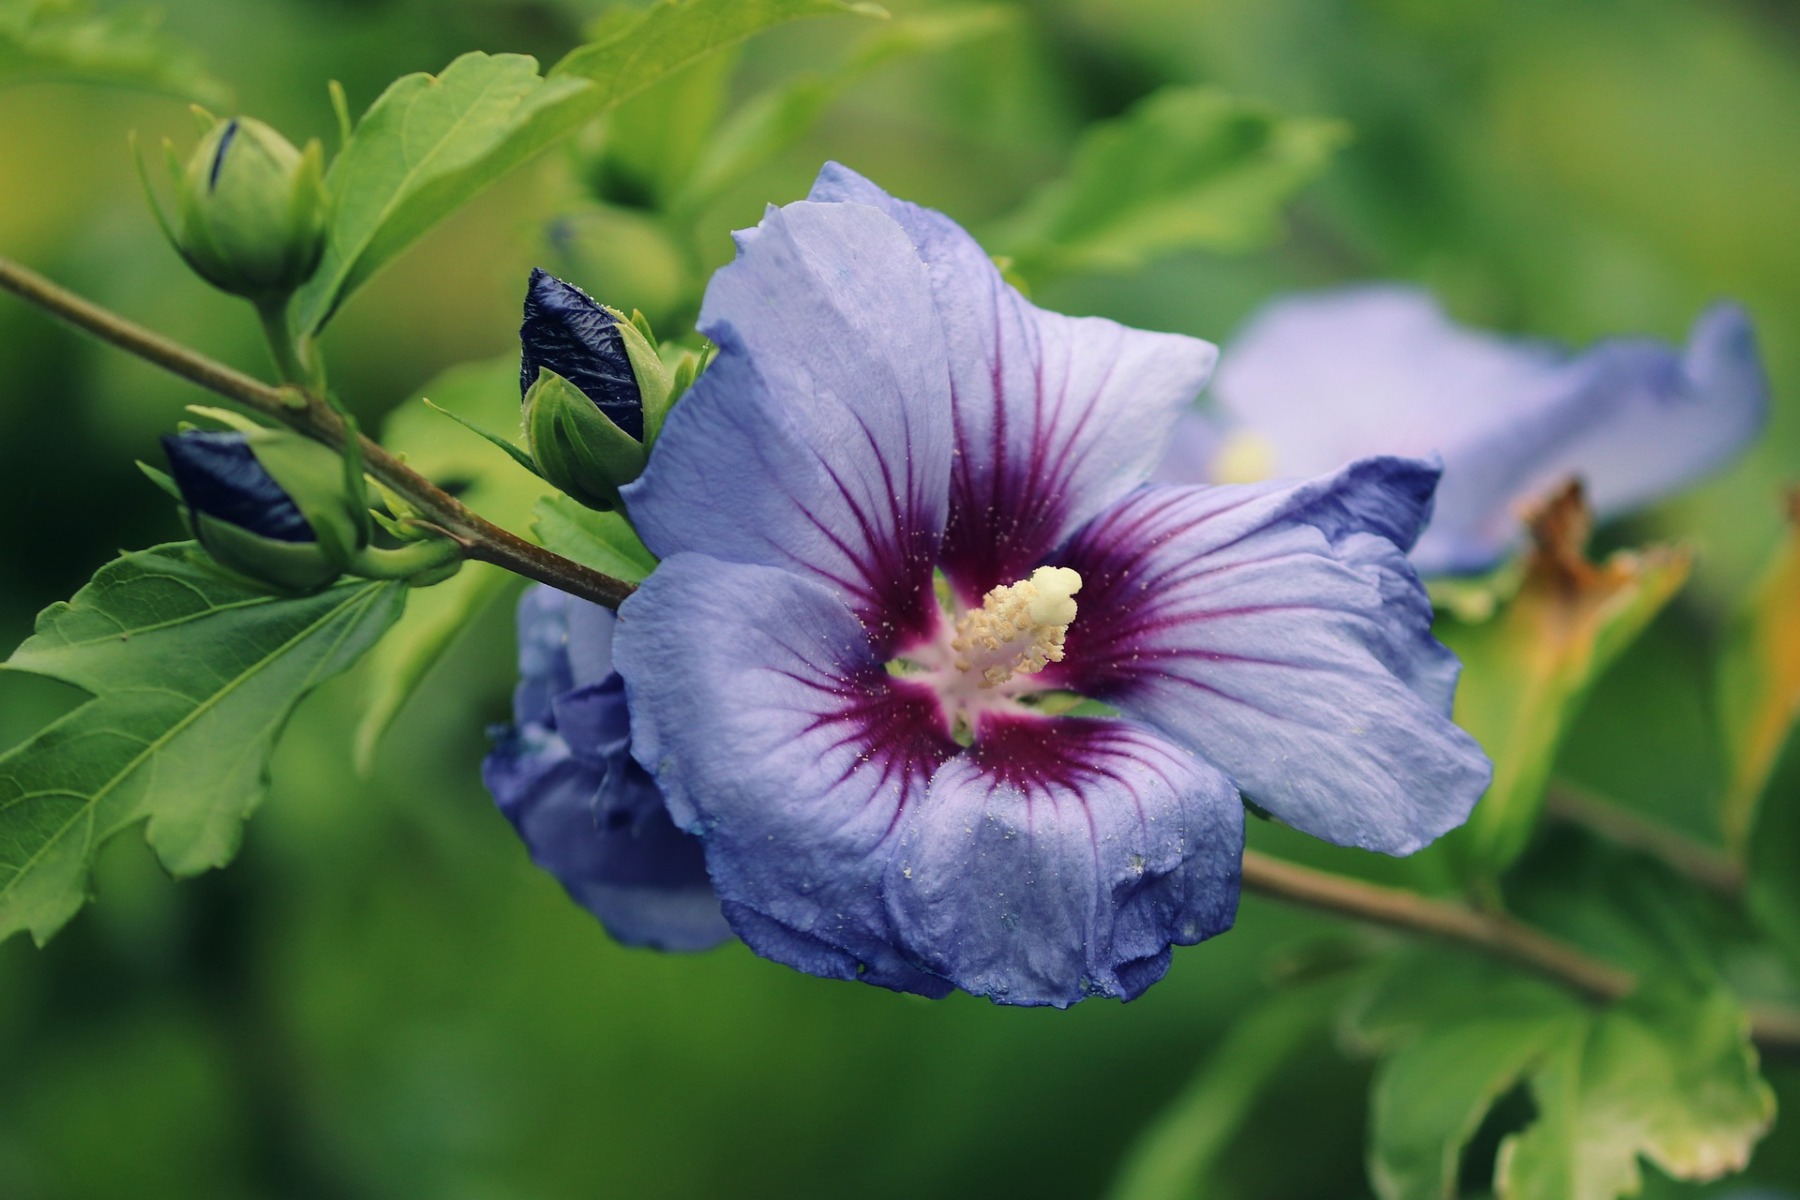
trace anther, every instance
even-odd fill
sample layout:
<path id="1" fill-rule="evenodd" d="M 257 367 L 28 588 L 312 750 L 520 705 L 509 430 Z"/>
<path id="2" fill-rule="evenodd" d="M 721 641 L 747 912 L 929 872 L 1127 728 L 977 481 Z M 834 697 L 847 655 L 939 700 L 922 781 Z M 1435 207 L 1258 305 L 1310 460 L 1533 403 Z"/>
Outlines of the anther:
<path id="1" fill-rule="evenodd" d="M 1020 674 L 1034 674 L 1063 658 L 1066 633 L 1078 610 L 1072 595 L 1083 585 L 1079 573 L 1067 567 L 1039 567 L 1029 579 L 992 589 L 985 595 L 982 606 L 965 614 L 958 620 L 951 646 L 956 655 L 955 666 L 960 671 L 976 675 L 982 688 L 993 688 Z"/>

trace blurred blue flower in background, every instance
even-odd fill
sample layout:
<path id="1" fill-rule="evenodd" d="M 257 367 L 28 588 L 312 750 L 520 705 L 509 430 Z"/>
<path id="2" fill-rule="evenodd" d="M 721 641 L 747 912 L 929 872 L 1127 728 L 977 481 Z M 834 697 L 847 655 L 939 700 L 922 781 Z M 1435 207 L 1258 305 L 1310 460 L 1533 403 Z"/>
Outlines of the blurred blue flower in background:
<path id="1" fill-rule="evenodd" d="M 1767 416 L 1768 387 L 1748 316 L 1734 304 L 1717 304 L 1698 318 L 1683 353 L 1649 339 L 1609 339 L 1576 356 L 1548 343 L 1509 339 L 1455 325 L 1426 291 L 1375 284 L 1277 300 L 1254 315 L 1223 357 L 1207 407 L 1185 415 L 1157 478 L 1182 483 L 1304 478 L 1371 454 L 1439 455 L 1445 468 L 1434 517 L 1411 556 L 1424 575 L 1478 572 L 1495 566 L 1520 537 L 1522 510 L 1573 475 L 1581 479 L 1598 516 L 1605 518 L 1658 499 L 1723 464 L 1752 441 Z"/>
<path id="2" fill-rule="evenodd" d="M 550 873 L 622 943 L 672 950 L 705 949 L 731 937 L 706 874 L 698 841 L 674 828 L 654 783 L 631 757 L 622 685 L 610 661 L 615 616 L 602 608 L 543 586 L 525 594 L 517 612 L 521 680 L 513 697 L 515 724 L 498 732 L 496 745 L 483 764 L 483 779 L 539 866 Z"/>
<path id="3" fill-rule="evenodd" d="M 1131 999 L 1166 971 L 1171 950 L 1229 928 L 1238 901 L 1243 793 L 1291 825 L 1344 844 L 1407 854 L 1462 821 L 1489 778 L 1486 757 L 1447 717 L 1458 664 L 1429 634 L 1430 608 L 1405 555 L 1429 511 L 1437 470 L 1416 460 L 1370 459 L 1305 484 L 1141 488 L 1215 359 L 1208 343 L 1038 310 L 1009 287 L 973 240 L 945 216 L 895 200 L 854 173 L 828 165 L 807 201 L 770 211 L 711 282 L 699 324 L 720 354 L 672 414 L 642 479 L 624 490 L 632 520 L 662 564 L 620 610 L 614 648 L 630 705 L 632 753 L 655 774 L 676 825 L 698 834 L 729 924 L 757 952 L 805 971 L 936 996 L 957 987 L 1007 1003 L 1066 1005 L 1095 994 Z"/>

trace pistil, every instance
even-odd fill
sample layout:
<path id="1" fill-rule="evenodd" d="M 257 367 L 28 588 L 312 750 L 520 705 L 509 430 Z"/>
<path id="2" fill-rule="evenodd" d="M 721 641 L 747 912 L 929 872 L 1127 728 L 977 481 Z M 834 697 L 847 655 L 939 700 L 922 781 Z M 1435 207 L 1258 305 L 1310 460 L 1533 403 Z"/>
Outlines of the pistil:
<path id="1" fill-rule="evenodd" d="M 981 607 L 965 613 L 957 621 L 951 644 L 956 670 L 976 680 L 980 689 L 993 689 L 1020 675 L 1036 674 L 1063 657 L 1066 633 L 1078 610 L 1072 595 L 1083 585 L 1079 574 L 1070 568 L 1041 567 L 1028 579 L 989 590 Z"/>

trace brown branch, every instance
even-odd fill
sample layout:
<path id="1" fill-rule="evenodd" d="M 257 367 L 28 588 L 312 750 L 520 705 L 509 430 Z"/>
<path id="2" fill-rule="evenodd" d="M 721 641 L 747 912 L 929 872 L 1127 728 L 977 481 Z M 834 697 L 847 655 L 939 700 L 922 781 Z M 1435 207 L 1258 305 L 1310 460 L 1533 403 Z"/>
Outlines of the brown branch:
<path id="1" fill-rule="evenodd" d="M 1746 880 L 1743 868 L 1724 853 L 1670 827 L 1587 790 L 1560 780 L 1552 784 L 1547 795 L 1546 815 L 1585 829 L 1618 845 L 1656 859 L 1683 876 L 1731 900 L 1741 900 Z"/>
<path id="2" fill-rule="evenodd" d="M 344 421 L 322 398 L 291 386 L 278 388 L 211 359 L 90 302 L 21 265 L 0 256 L 0 287 L 98 338 L 334 448 L 342 449 L 348 436 Z M 360 446 L 367 471 L 463 546 L 465 557 L 490 563 L 609 608 L 617 608 L 635 587 L 548 551 L 486 520 L 364 436 Z"/>
<path id="3" fill-rule="evenodd" d="M 1508 915 L 1480 911 L 1457 903 L 1310 868 L 1248 850 L 1243 855 L 1243 885 L 1246 890 L 1294 904 L 1387 927 L 1437 938 L 1526 968 L 1600 1002 L 1617 1001 L 1632 992 L 1639 982 L 1631 973 L 1597 959 Z M 1764 1049 L 1790 1053 L 1800 1051 L 1800 1013 L 1784 1009 L 1751 1006 L 1752 1035 Z"/>
<path id="4" fill-rule="evenodd" d="M 1759 1046 L 1768 1051 L 1790 1059 L 1800 1055 L 1800 1012 L 1783 1006 L 1751 1004 L 1747 1006 L 1752 1035 Z"/>
<path id="5" fill-rule="evenodd" d="M 1625 971 L 1599 961 L 1508 916 L 1480 911 L 1457 903 L 1430 898 L 1408 890 L 1384 886 L 1299 865 L 1247 850 L 1242 861 L 1244 889 L 1309 907 L 1352 916 L 1379 925 L 1421 933 L 1471 947 L 1543 974 L 1596 1000 L 1612 1001 L 1627 995 L 1635 985 L 1635 979 Z"/>

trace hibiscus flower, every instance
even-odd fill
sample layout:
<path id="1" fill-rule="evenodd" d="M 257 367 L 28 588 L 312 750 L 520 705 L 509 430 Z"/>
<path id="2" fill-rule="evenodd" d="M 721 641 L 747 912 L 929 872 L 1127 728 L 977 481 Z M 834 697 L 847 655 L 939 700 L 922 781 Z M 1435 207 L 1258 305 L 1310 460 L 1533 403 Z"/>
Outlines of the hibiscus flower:
<path id="1" fill-rule="evenodd" d="M 1718 303 L 1697 318 L 1684 351 L 1645 338 L 1605 340 L 1577 355 L 1549 343 L 1509 338 L 1456 326 L 1423 290 L 1397 285 L 1365 285 L 1277 300 L 1253 316 L 1226 355 L 1204 410 L 1183 415 L 1170 455 L 1156 474 L 1163 481 L 1189 483 L 1309 476 L 1369 454 L 1439 455 L 1445 468 L 1433 519 L 1411 557 L 1427 576 L 1492 569 L 1523 535 L 1521 515 L 1574 476 L 1602 519 L 1653 502 L 1725 464 L 1753 440 L 1767 418 L 1768 387 L 1748 317 L 1736 304 Z"/>
<path id="2" fill-rule="evenodd" d="M 958 987 L 1003 1003 L 1065 1005 L 1093 995 L 1133 998 L 1168 969 L 1171 949 L 1228 929 L 1237 906 L 1245 798 L 1287 823 L 1342 844 L 1407 854 L 1463 821 L 1490 776 L 1488 760 L 1448 716 L 1458 664 L 1430 635 L 1431 609 L 1406 555 L 1430 511 L 1435 465 L 1380 457 L 1301 484 L 1144 486 L 1178 416 L 1207 381 L 1216 352 L 1204 341 L 1038 310 L 1007 284 L 972 239 L 945 216 L 896 200 L 843 167 L 827 166 L 807 201 L 769 211 L 710 285 L 699 323 L 719 355 L 669 417 L 641 479 L 623 490 L 630 517 L 661 564 L 620 610 L 609 650 L 629 708 L 629 748 L 699 852 L 729 927 L 757 953 L 805 971 L 939 997 Z"/>

